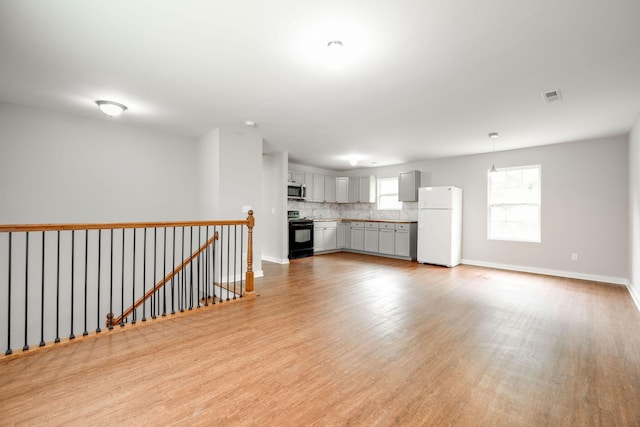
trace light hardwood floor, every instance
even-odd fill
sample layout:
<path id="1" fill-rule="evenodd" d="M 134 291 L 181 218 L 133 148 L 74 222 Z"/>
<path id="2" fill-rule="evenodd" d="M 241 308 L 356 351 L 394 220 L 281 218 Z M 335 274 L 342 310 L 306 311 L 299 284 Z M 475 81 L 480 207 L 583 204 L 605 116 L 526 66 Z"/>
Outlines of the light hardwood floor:
<path id="1" fill-rule="evenodd" d="M 330 254 L 292 261 L 290 266 L 264 264 L 265 277 L 256 280 L 257 298 L 130 328 L 120 332 L 19 357 L 0 360 L 0 424 L 111 425 L 239 425 L 254 426 L 350 425 L 571 426 L 640 426 L 640 315 L 625 288 L 589 282 L 464 266 L 448 269 L 389 259 L 351 254 Z"/>

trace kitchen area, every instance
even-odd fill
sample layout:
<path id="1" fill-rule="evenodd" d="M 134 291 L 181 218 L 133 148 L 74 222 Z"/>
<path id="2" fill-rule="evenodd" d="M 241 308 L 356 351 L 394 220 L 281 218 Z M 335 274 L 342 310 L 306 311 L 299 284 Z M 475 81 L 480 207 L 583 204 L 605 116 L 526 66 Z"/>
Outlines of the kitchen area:
<path id="1" fill-rule="evenodd" d="M 378 183 L 375 176 L 333 176 L 289 170 L 287 177 L 287 212 L 289 232 L 289 259 L 293 259 L 333 252 L 352 252 L 408 260 L 418 260 L 418 220 L 420 215 L 419 202 L 419 191 L 421 184 L 421 172 L 416 170 L 399 173 L 397 181 L 397 201 L 401 202 L 401 209 L 378 209 L 377 198 Z M 450 266 L 460 263 L 446 259 L 440 264 Z"/>

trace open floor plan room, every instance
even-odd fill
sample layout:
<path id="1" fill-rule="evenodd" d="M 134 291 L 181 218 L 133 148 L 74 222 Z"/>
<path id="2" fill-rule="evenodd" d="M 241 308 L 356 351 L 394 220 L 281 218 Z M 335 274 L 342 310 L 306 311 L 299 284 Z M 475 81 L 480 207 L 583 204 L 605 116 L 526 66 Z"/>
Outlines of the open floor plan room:
<path id="1" fill-rule="evenodd" d="M 0 420 L 7 424 L 102 425 L 431 425 L 518 426 L 637 425 L 640 418 L 640 315 L 626 288 L 585 281 L 461 265 L 451 269 L 365 255 L 340 253 L 293 260 L 290 265 L 264 264 L 265 276 L 256 280 L 256 298 L 239 304 L 223 304 L 70 344 L 1 359 Z"/>

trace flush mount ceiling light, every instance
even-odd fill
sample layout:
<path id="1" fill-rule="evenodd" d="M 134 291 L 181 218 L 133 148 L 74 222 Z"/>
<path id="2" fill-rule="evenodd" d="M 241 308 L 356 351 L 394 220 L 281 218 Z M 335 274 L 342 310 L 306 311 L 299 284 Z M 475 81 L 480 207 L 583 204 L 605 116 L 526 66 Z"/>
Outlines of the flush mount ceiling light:
<path id="1" fill-rule="evenodd" d="M 489 173 L 493 173 L 497 172 L 497 171 L 495 167 L 495 141 L 499 136 L 500 135 L 496 132 L 492 132 L 488 134 L 489 137 L 492 141 L 492 166 L 490 170 L 489 169 Z"/>
<path id="2" fill-rule="evenodd" d="M 99 100 L 95 102 L 99 107 L 102 112 L 107 115 L 111 117 L 116 117 L 123 113 L 124 111 L 128 109 L 125 105 L 116 102 L 104 100 Z"/>
<path id="3" fill-rule="evenodd" d="M 327 47 L 333 49 L 339 49 L 343 47 L 343 42 L 339 40 L 332 40 L 327 43 Z"/>
<path id="4" fill-rule="evenodd" d="M 253 121 L 247 120 L 244 122 L 245 126 L 250 127 L 256 127 L 257 125 L 257 123 Z"/>

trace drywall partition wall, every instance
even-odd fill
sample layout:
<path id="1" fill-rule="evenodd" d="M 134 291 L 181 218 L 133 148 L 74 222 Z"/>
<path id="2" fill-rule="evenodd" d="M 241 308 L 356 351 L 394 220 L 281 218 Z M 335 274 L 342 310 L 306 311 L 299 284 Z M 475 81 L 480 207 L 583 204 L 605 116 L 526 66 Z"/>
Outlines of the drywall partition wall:
<path id="1" fill-rule="evenodd" d="M 284 264 L 288 263 L 288 234 L 286 214 L 287 206 L 287 196 L 285 192 L 287 173 L 288 153 L 284 152 L 263 154 L 263 174 L 262 185 L 264 214 L 261 219 L 263 223 L 263 232 L 262 259 L 269 261 Z"/>
<path id="2" fill-rule="evenodd" d="M 204 202 L 199 205 L 200 216 L 205 218 L 228 219 L 245 219 L 249 213 L 243 212 L 243 208 L 253 209 L 256 220 L 256 225 L 253 236 L 254 249 L 253 256 L 254 262 L 253 269 L 257 276 L 262 275 L 262 268 L 261 264 L 263 231 L 264 224 L 260 219 L 263 214 L 262 207 L 262 138 L 253 134 L 224 129 L 216 129 L 198 138 L 198 167 L 201 171 L 198 176 L 198 192 Z"/>
<path id="3" fill-rule="evenodd" d="M 197 213 L 195 188 L 190 184 L 196 181 L 196 146 L 193 139 L 120 125 L 115 119 L 110 121 L 86 118 L 0 103 L 0 223 L 27 223 L 153 221 L 193 219 Z"/>
<path id="4" fill-rule="evenodd" d="M 629 289 L 637 306 L 640 310 L 640 116 L 638 116 L 632 128 L 629 139 L 629 217 L 630 221 L 629 244 Z"/>

